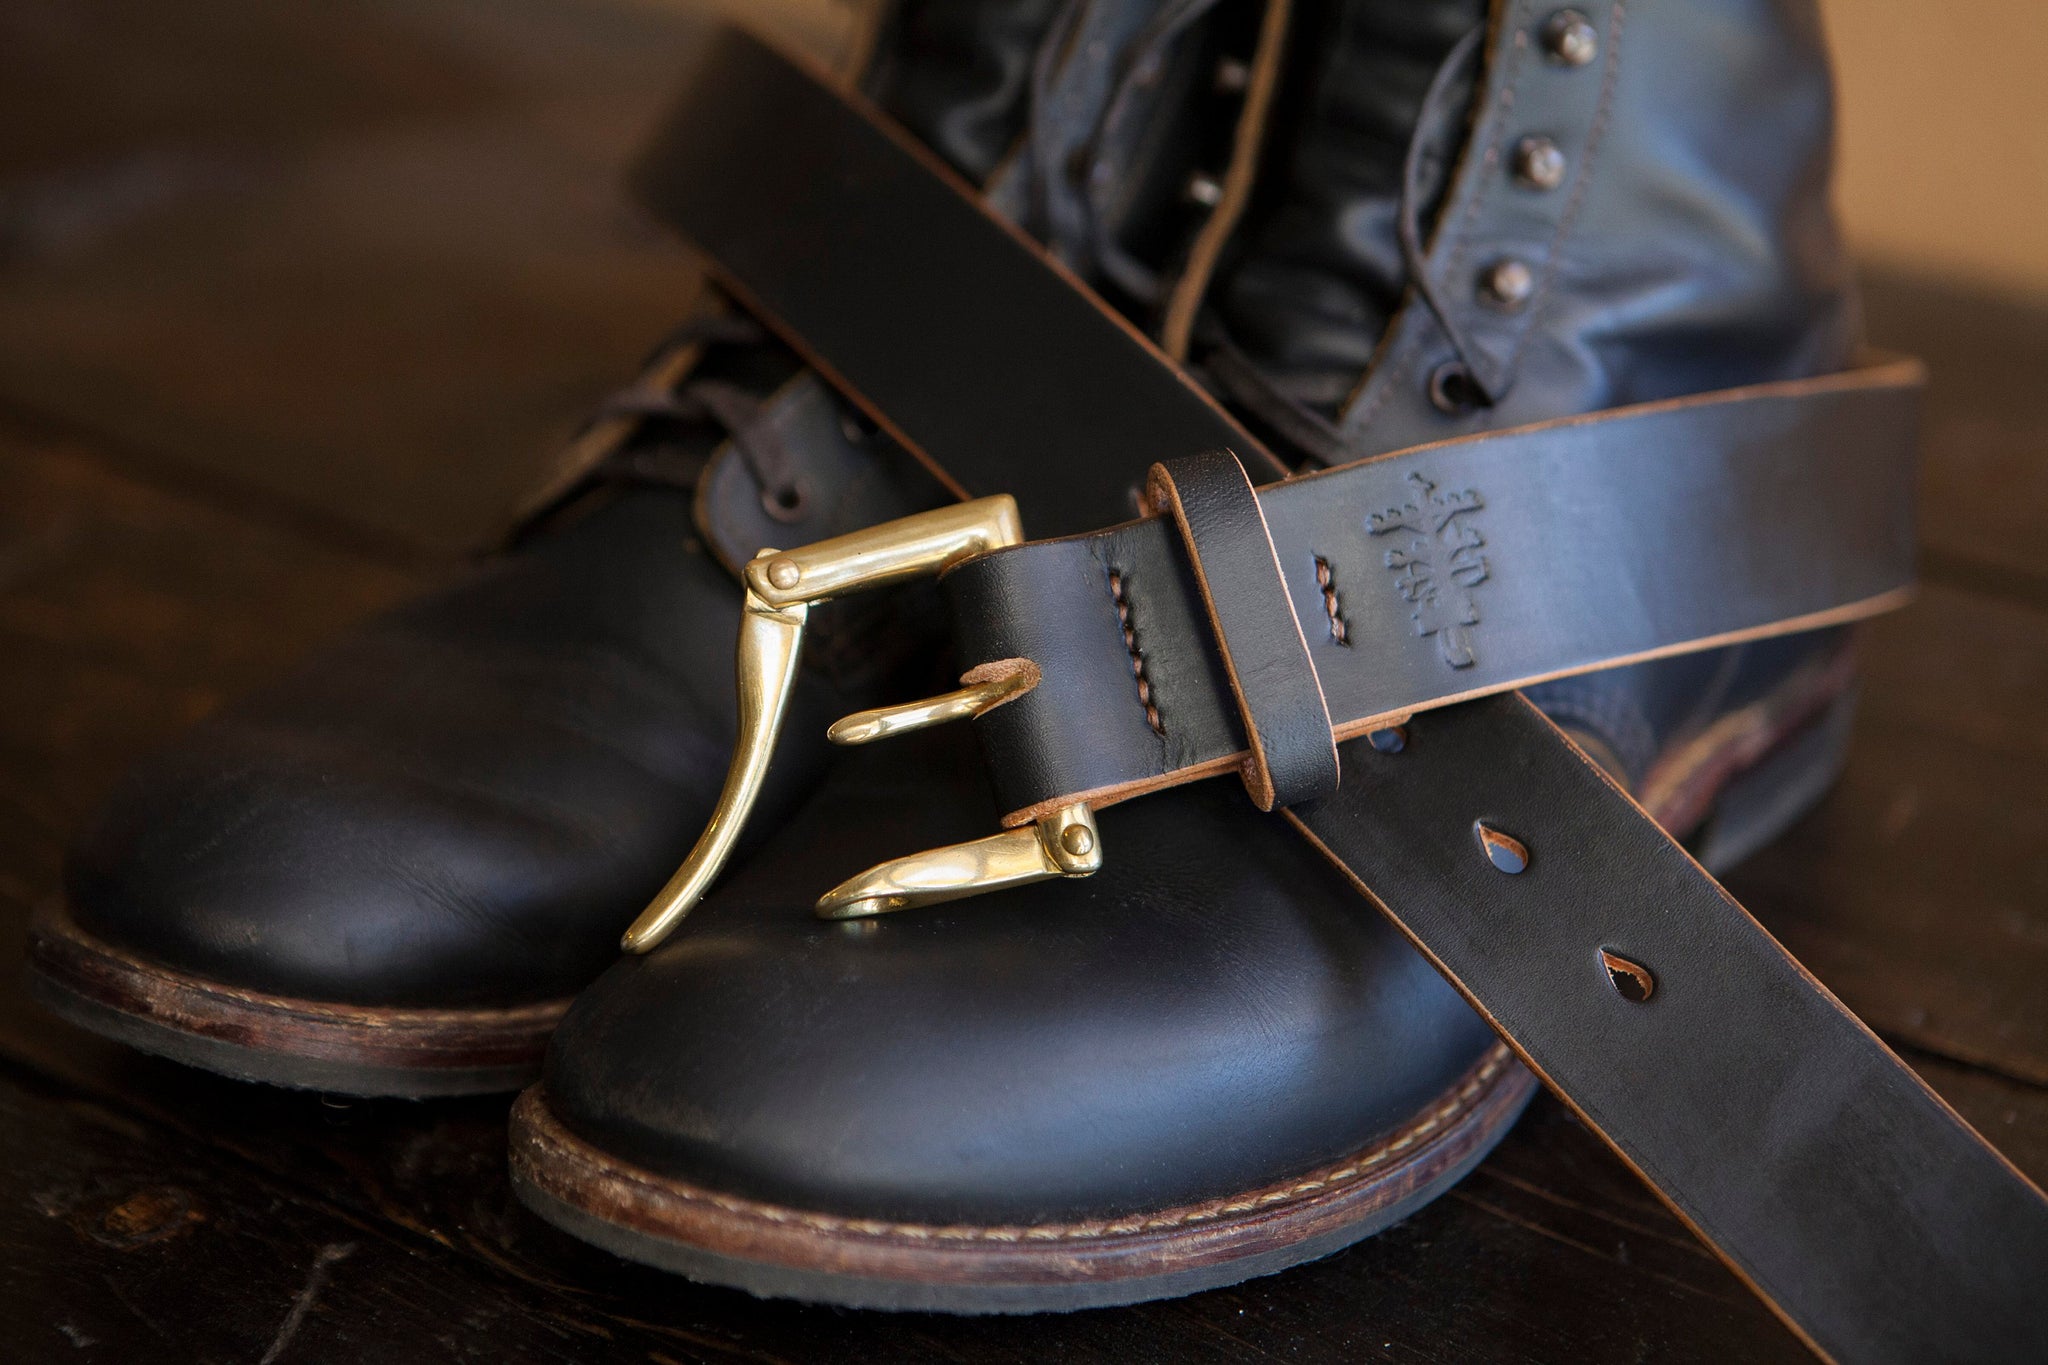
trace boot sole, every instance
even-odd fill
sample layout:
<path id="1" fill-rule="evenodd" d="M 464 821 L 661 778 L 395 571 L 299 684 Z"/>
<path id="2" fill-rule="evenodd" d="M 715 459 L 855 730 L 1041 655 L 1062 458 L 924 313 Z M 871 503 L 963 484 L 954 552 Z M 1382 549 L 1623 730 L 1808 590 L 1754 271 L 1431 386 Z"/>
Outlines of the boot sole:
<path id="1" fill-rule="evenodd" d="M 1470 1072 L 1409 1124 L 1335 1163 L 1270 1186 L 1188 1206 L 1094 1222 L 1016 1226 L 933 1225 L 847 1218 L 734 1197 L 655 1173 L 609 1155 L 570 1132 L 549 1109 L 543 1086 L 527 1090 L 511 1115 L 511 1171 L 515 1192 L 529 1208 L 560 1229 L 622 1257 L 754 1295 L 866 1308 L 983 1314 L 1067 1311 L 1174 1297 L 1240 1282 L 1331 1254 L 1410 1215 L 1467 1174 L 1507 1132 L 1537 1088 L 1535 1078 L 1498 1045 Z"/>
<path id="2" fill-rule="evenodd" d="M 81 930 L 61 906 L 40 911 L 30 924 L 28 984 L 31 994 L 60 1018 L 140 1050 L 238 1079 L 338 1094 L 411 1098 L 507 1092 L 536 1078 L 548 1038 L 570 1004 L 565 1000 L 508 1008 L 451 1009 L 351 1006 L 259 993 L 193 976 L 133 957 Z"/>

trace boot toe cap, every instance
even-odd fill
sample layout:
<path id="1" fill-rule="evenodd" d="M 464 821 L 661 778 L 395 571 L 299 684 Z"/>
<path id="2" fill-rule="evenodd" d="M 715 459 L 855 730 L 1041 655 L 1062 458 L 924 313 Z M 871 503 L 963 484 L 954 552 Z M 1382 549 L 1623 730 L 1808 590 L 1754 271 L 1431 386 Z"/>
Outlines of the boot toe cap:
<path id="1" fill-rule="evenodd" d="M 681 735 L 644 743 L 579 731 L 546 696 L 512 695 L 501 681 L 467 676 L 441 659 L 428 670 L 446 683 L 406 702 L 367 680 L 354 698 L 269 695 L 213 719 L 126 776 L 72 854 L 66 877 L 71 916 L 80 929 L 135 957 L 235 987 L 301 999 L 367 1005 L 502 1005 L 567 996 L 602 969 L 635 902 L 657 886 L 701 819 L 724 758 L 707 732 L 700 756 L 679 755 L 676 774 L 654 770 L 645 753 L 687 744 L 690 712 L 675 699 L 614 710 L 665 713 Z"/>
<path id="2" fill-rule="evenodd" d="M 1101 817 L 1108 867 L 1088 881 L 1053 883 L 858 925 L 819 923 L 809 911 L 823 875 L 846 858 L 830 829 L 855 822 L 829 795 L 697 911 L 697 918 L 654 955 L 617 964 L 579 999 L 553 1040 L 545 1084 L 553 1114 L 587 1142 L 662 1176 L 771 1204 L 853 1217 L 989 1224 L 1039 1223 L 1165 1208 L 1253 1189 L 1349 1155 L 1425 1112 L 1494 1046 L 1493 1034 L 1397 933 L 1283 829 L 1242 819 L 1243 796 L 1215 783 L 1107 811 Z"/>

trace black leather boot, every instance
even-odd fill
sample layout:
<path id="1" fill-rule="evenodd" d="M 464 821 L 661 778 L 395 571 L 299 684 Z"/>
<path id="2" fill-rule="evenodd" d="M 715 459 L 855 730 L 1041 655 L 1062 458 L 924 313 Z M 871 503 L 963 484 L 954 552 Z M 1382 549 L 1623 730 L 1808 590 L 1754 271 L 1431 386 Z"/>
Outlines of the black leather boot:
<path id="1" fill-rule="evenodd" d="M 725 771 L 734 723 L 731 648 L 740 610 L 730 569 L 765 544 L 800 544 L 899 515 L 946 496 L 923 470 L 744 320 L 711 320 L 680 332 L 577 442 L 555 483 L 540 493 L 513 550 L 331 646 L 276 686 L 232 705 L 127 775 L 68 863 L 68 900 L 34 927 L 31 979 L 41 999 L 69 1019 L 142 1048 L 237 1077 L 349 1093 L 423 1095 L 514 1088 L 529 1079 L 569 999 L 613 959 L 620 931 L 686 851 L 707 817 Z M 879 38 L 870 86 L 962 176 L 1021 183 L 1010 153 L 1030 105 L 1032 65 L 1059 8 L 1050 0 L 906 6 Z M 782 811 L 820 772 L 825 721 L 866 699 L 929 634 L 929 602 L 881 602 L 822 614 L 763 814 Z M 1193 131 L 1126 150 L 1123 164 L 1196 155 Z M 1167 213 L 1195 213 L 1167 191 Z"/>
<path id="2" fill-rule="evenodd" d="M 1102 673 L 1045 677 L 977 722 L 1000 779 L 996 799 L 961 732 L 938 731 L 841 762 L 814 797 L 661 948 L 616 964 L 574 1005 L 513 1121 L 513 1172 L 522 1197 L 548 1219 L 619 1254 L 758 1293 L 881 1307 L 1023 1312 L 1126 1302 L 1231 1282 L 1321 1255 L 1384 1227 L 1451 1185 L 1501 1136 L 1535 1086 L 1494 1033 L 1408 942 L 1225 782 L 1149 790 L 1235 765 L 1254 726 L 1240 669 L 1206 748 L 1188 701 L 1224 666 L 1208 656 L 1166 657 L 1184 630 L 1115 555 L 1139 555 L 1184 586 L 1158 522 L 1044 546 L 1039 565 L 1074 561 L 1073 590 L 1004 576 L 1024 550 L 974 559 L 949 577 L 968 661 L 1109 652 Z M 1093 154 L 1117 145 L 1117 95 L 1062 154 L 1029 157 L 1008 189 L 1049 244 L 1196 371 L 1270 445 L 1313 467 L 1611 408 L 1842 370 L 1855 346 L 1854 301 L 1827 204 L 1831 92 L 1812 6 L 1747 0 L 1670 6 L 1329 2 L 1145 5 L 1156 57 L 1210 41 L 1211 74 L 1184 87 L 1247 111 L 1227 169 L 1191 180 L 1188 199 L 1213 215 L 1179 236 L 1112 215 L 1118 178 L 1094 176 Z M 1812 631 L 1554 680 L 1529 694 L 1667 826 L 1723 861 L 1770 837 L 1819 792 L 1839 755 L 1850 673 L 1839 632 Z M 1352 539 L 1408 527 L 1448 539 L 1434 580 L 1420 539 L 1353 579 L 1321 562 L 1309 645 L 1393 657 L 1393 641 L 1345 634 L 1395 594 L 1427 687 L 1455 690 L 1527 623 L 1496 616 L 1477 493 L 1422 481 L 1409 494 L 1330 514 Z M 1040 832 L 1050 880 L 886 920 L 818 921 L 817 893 L 886 854 L 985 834 L 991 809 Z M 831 913 L 862 915 L 937 896 L 887 867 L 826 898 Z M 1523 873 L 1530 849 L 1484 826 L 1474 876 Z M 1659 593 L 1652 571 L 1625 560 L 1605 574 L 1619 612 Z M 1648 999 L 1655 975 L 1611 954 L 1600 988 Z M 1398 754 L 1409 730 L 1367 707 L 1372 748 Z M 1086 819 L 1033 798 L 1080 791 L 1101 811 Z M 916 875 L 969 876 L 932 859 Z M 1030 592 L 1039 612 L 1001 616 Z"/>

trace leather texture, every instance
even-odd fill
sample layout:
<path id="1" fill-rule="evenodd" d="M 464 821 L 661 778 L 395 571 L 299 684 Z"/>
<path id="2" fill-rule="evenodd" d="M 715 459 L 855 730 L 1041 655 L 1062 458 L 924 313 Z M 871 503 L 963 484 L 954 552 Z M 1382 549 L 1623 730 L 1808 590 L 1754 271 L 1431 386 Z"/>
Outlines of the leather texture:
<path id="1" fill-rule="evenodd" d="M 1148 483 L 1149 502 L 1177 526 L 1210 623 L 1212 638 L 1237 705 L 1247 749 L 1241 771 L 1254 804 L 1263 812 L 1335 793 L 1340 779 L 1332 721 L 1304 635 L 1287 595 L 1286 585 L 1261 506 L 1242 466 L 1230 452 L 1208 452 L 1153 466 Z"/>
<path id="2" fill-rule="evenodd" d="M 850 753 L 801 812 L 728 876 L 661 951 L 621 960 L 577 1000 L 550 1049 L 548 1088 L 554 1108 L 584 1136 L 649 1168 L 796 1207 L 903 1219 L 1040 1221 L 1170 1205 L 1313 1169 L 1405 1123 L 1495 1046 L 1492 1034 L 1427 965 L 1273 824 L 1244 825 L 1245 797 L 1216 783 L 1106 814 L 1102 837 L 1133 856 L 1085 882 L 1022 889 L 1002 899 L 1014 916 L 969 903 L 870 927 L 820 924 L 809 910 L 822 887 L 892 853 L 988 834 L 992 804 L 972 736 L 957 727 Z M 1066 156 L 1087 137 L 1119 45 L 1074 43 L 1050 136 Z M 1142 449 L 1062 446 L 1026 452 L 1034 467 L 1113 459 L 1102 484 L 1110 501 L 1076 514 L 1077 528 L 1134 499 L 1144 468 Z M 736 548 L 759 535 L 759 491 L 736 461 L 715 462 L 705 486 L 745 529 L 728 538 Z M 1135 34 L 1148 6 L 1091 5 L 1090 22 Z M 876 96 L 920 134 L 931 125 L 885 74 Z M 1022 209 L 1024 177 L 998 170 L 991 200 Z M 833 185 L 811 181 L 782 203 L 794 232 L 812 195 Z M 715 125 L 729 132 L 754 103 L 736 88 Z M 988 164 L 955 148 L 947 158 L 972 177 Z M 666 179 L 651 158 L 641 180 L 659 199 Z M 993 381 L 977 373 L 954 387 L 982 394 Z M 881 295 L 879 316 L 897 320 L 898 298 Z M 1008 66 L 994 60 L 970 66 L 985 80 Z M 1218 422 L 1209 441 L 1227 444 L 1237 429 Z M 676 178 L 676 194 L 714 188 Z"/>
<path id="3" fill-rule="evenodd" d="M 1579 1109 L 1810 1342 L 1827 1352 L 2032 1356 L 2044 1328 L 2030 1289 L 2048 1255 L 2048 1204 L 1790 959 L 1566 739 L 1518 697 L 1478 701 L 1415 721 L 1398 757 L 1354 743 L 1346 759 L 1399 782 L 1369 781 L 1295 812 L 1301 823 Z M 576 1010 L 599 1024 L 565 1029 L 547 1084 L 571 1128 L 657 1170 L 780 1184 L 765 1199 L 841 1210 L 918 1192 L 862 1184 L 876 1160 L 837 1165 L 803 1123 L 720 1147 L 725 1120 L 788 1104 L 788 1076 L 691 1072 L 648 1060 L 645 1038 L 609 1045 L 622 1070 L 560 1104 L 577 1068 L 604 1064 L 606 1023 L 703 981 L 704 969 L 649 987 L 638 980 L 688 953 L 687 936 L 650 961 L 612 973 Z M 951 1055 L 990 1045 L 1014 1065 L 1020 1017 L 1034 1057 L 1070 1038 L 1098 1056 L 1151 1019 L 1103 1021 L 1081 1006 L 1042 1024 L 1018 1001 L 987 1011 L 988 982 L 927 1002 L 915 1022 L 938 1022 Z M 939 1193 L 973 1209 L 916 1215 L 995 1222 L 1015 1160 L 984 1123 L 972 1177 Z M 778 998 L 759 986 L 725 1008 L 754 1012 L 756 1029 L 835 1015 L 858 972 L 842 972 L 830 986 Z M 928 417 L 927 399 L 871 370 L 868 401 L 917 413 L 905 429 L 949 432 L 1011 410 L 955 394 L 956 414 Z M 1061 1132 L 1042 1139 L 1070 1186 L 1131 1208 L 1162 1197 L 1140 1177 L 1105 1191 L 1089 1178 L 1092 1148 Z M 830 1143 L 876 1122 L 878 1106 L 913 1107 L 867 1088 L 841 1092 L 812 1126 Z M 1014 347 L 1004 371 L 1026 395 L 1105 335 L 1082 327 L 1062 338 L 1069 355 L 1042 365 L 1028 346 Z M 1089 1099 L 1089 1121 L 1116 1110 L 1128 1075 L 1092 1059 L 1061 1081 Z M 976 321 L 957 297 L 946 305 L 962 330 L 935 343 L 965 349 L 1003 341 L 1009 296 Z M 725 1022 L 670 1003 L 638 1017 L 642 1031 L 685 1016 L 693 1026 L 662 1041 L 689 1054 Z M 1145 889 L 1125 887 L 1113 907 L 1028 942 L 1056 954 L 1063 932 L 1099 935 L 1145 901 Z M 1054 913 L 1104 884 L 1042 884 L 980 908 L 988 917 L 1042 902 Z M 789 1158 L 741 1169 L 791 1131 L 820 1175 L 796 1186 Z M 962 911 L 946 910 L 900 932 L 894 921 L 867 932 L 877 941 L 941 935 Z M 869 322 L 838 320 L 824 355 L 881 341 Z M 1693 516 L 1762 556 L 1777 552 L 1737 517 L 1711 518 Z M 1188 390 L 1153 385 L 1130 395 L 1207 412 Z M 1136 803 L 1132 809 L 1191 808 L 1196 788 Z M 1064 473 L 1020 465 L 1012 476 L 1028 492 Z M 1068 286 L 1044 268 L 1017 278 L 1050 296 Z M 756 294 L 781 282 L 748 276 L 762 259 L 728 265 Z M 1899 1240 L 1912 1244 L 1905 1276 L 1880 1263 Z M 842 809 L 842 830 L 872 830 L 857 799 Z M 1605 50 L 1616 51 L 1621 6 L 1603 9 Z M 738 880 L 704 909 L 749 904 Z M 1197 1082 L 1175 1116 L 1209 1113 Z M 1273 542 L 1239 516 L 1239 548 Z M 1500 371 L 1475 364 L 1475 380 L 1491 395 Z M 1118 965 L 1124 981 L 1152 964 L 1140 956 Z M 888 785 L 876 771 L 854 786 L 869 794 Z M 1625 567 L 1648 575 L 1656 559 L 1641 553 Z M 1575 452 L 1600 449 L 1598 439 L 1565 439 Z M 1132 1145 L 1149 1134 L 1105 1124 Z M 1106 366 L 1130 353 L 1119 343 L 1103 351 Z M 767 905 L 783 892 L 755 889 L 752 904 Z M 1609 1000 L 1641 1013 L 1618 1023 Z M 953 448 L 933 439 L 927 453 L 947 459 Z M 1405 524 L 1397 502 L 1379 517 Z M 1798 514 L 1777 502 L 1773 523 Z M 1629 485 L 1659 483 L 1637 469 Z M 923 1076 L 912 1098 L 931 1102 Z"/>
<path id="4" fill-rule="evenodd" d="M 1244 529 L 1248 556 L 1276 545 L 1287 592 L 1276 619 L 1310 626 L 1305 665 L 1340 736 L 1356 735 L 1450 701 L 1748 634 L 1784 633 L 1894 605 L 1913 580 L 1912 508 L 1920 369 L 1905 361 L 1822 380 L 1768 385 L 1442 442 L 1267 486 L 1257 498 L 1262 524 Z M 1111 800 L 1234 767 L 1248 748 L 1238 693 L 1204 609 L 1209 596 L 1167 517 L 1001 551 L 957 567 L 942 580 L 964 664 L 1028 658 L 1042 675 L 1034 690 L 977 720 L 1008 821 L 1081 800 Z M 1299 649 L 1274 631 L 1256 659 L 1282 667 Z"/>
<path id="5" fill-rule="evenodd" d="M 1191 108 L 1186 86 L 1199 77 L 1190 60 L 1199 58 L 1200 43 L 1180 43 L 1169 53 L 1147 52 L 1149 36 L 1166 20 L 1200 6 L 1067 4 L 1033 71 L 1029 143 L 1018 144 L 986 180 L 989 205 L 1024 228 L 1053 255 L 1098 288 L 1104 283 L 1094 237 L 1114 238 L 1140 204 L 1165 198 L 1182 214 L 1189 208 L 1178 196 L 1139 193 L 1144 182 L 1155 179 L 1179 182 L 1209 150 L 1173 112 Z M 1119 94 L 1134 62 L 1151 62 L 1147 107 L 1137 108 Z"/>
<path id="6" fill-rule="evenodd" d="M 860 89 L 905 130 L 980 192 L 988 211 L 1021 227 L 1089 285 L 1111 291 L 1134 318 L 1153 314 L 1182 263 L 1183 243 L 1209 228 L 1213 217 L 1184 192 L 1192 176 L 1229 158 L 1231 140 L 1249 105 L 1216 83 L 1221 64 L 1250 53 L 1258 5 L 1131 2 L 1049 5 L 1040 0 L 910 0 L 898 6 Z M 761 543 L 755 502 L 772 494 L 729 449 L 714 458 L 706 482 L 720 491 L 701 505 L 700 523 L 728 563 L 737 563 Z M 934 505 L 927 495 L 880 506 L 873 473 L 861 465 L 853 476 L 869 524 Z M 655 188 L 654 212 L 668 192 L 691 192 L 650 166 L 642 180 Z M 839 461 L 827 451 L 815 462 L 797 450 L 798 460 L 829 474 Z M 746 109 L 721 110 L 711 129 Z M 771 413 L 787 398 L 802 402 L 795 392 L 769 401 Z"/>
<path id="7" fill-rule="evenodd" d="M 1681 5 L 1578 4 L 1596 34 L 1593 61 L 1574 67 L 1552 58 L 1544 30 L 1558 6 L 1526 0 L 1337 0 L 1305 7 L 1297 20 L 1266 185 L 1220 278 L 1211 317 L 1223 339 L 1190 359 L 1234 395 L 1274 390 L 1314 409 L 1287 433 L 1335 464 L 1455 436 L 1752 383 L 1830 374 L 1854 363 L 1859 321 L 1852 276 L 1829 204 L 1833 94 L 1820 16 L 1811 0 L 1719 0 Z M 1659 750 L 1710 722 L 1722 676 L 1799 659 L 1752 645 L 1729 657 L 1672 659 L 1531 689 L 1531 697 L 1618 758 L 1623 775 L 1642 782 Z M 1510 382 L 1489 404 L 1437 404 L 1433 392 L 1461 352 L 1435 310 L 1440 305 L 1459 333 L 1503 359 Z M 1517 151 L 1529 137 L 1549 139 L 1564 158 L 1564 179 L 1544 190 L 1517 175 Z M 1529 267 L 1533 296 L 1505 311 L 1481 287 L 1489 269 L 1510 260 Z M 1433 104 L 1425 95 L 1461 36 L 1485 25 L 1478 70 L 1455 72 Z M 1402 222 L 1413 222 L 1416 251 L 1404 250 Z M 1816 655 L 1841 643 L 1816 632 Z"/>
<path id="8" fill-rule="evenodd" d="M 1363 382 L 1339 446 L 1346 460 L 1456 435 L 1743 383 L 1828 373 L 1850 363 L 1854 332 L 1849 280 L 1825 201 L 1829 87 L 1809 6 L 1734 1 L 1655 16 L 1630 28 L 1627 71 L 1604 30 L 1598 63 L 1566 68 L 1541 57 L 1541 13 L 1506 4 L 1478 97 L 1492 141 L 1462 155 L 1440 130 L 1422 150 L 1456 170 L 1444 219 L 1428 240 L 1435 271 L 1489 237 L 1495 215 L 1528 200 L 1559 214 L 1567 197 L 1583 202 L 1555 264 L 1571 288 L 1542 306 L 1568 325 L 1529 333 L 1532 350 L 1569 352 L 1570 366 L 1534 369 L 1494 406 L 1446 414 L 1427 397 L 1434 368 L 1388 359 Z M 1121 399 L 1145 393 L 1140 345 L 1109 369 L 1077 375 L 1048 318 L 1017 310 L 1032 250 L 956 192 L 947 195 L 918 156 L 861 104 L 858 117 L 751 41 L 734 34 L 661 136 L 638 177 L 648 207 L 740 270 L 775 280 L 783 321 L 843 357 L 834 379 L 903 394 L 890 425 L 948 449 L 955 484 L 977 493 L 1008 487 L 1006 471 L 1074 457 L 1025 499 L 1026 529 L 1043 537 L 1101 524 L 1080 510 L 1097 494 L 1137 511 L 1135 472 L 1150 458 L 1232 447 L 1263 482 L 1275 464 L 1241 429 L 1197 418 L 1191 431 L 1133 430 Z M 1301 14 L 1299 33 L 1327 33 L 1275 120 L 1298 141 L 1275 149 L 1285 192 L 1255 210 L 1217 296 L 1229 297 L 1231 273 L 1283 268 L 1292 283 L 1264 291 L 1262 324 L 1232 337 L 1233 354 L 1279 380 L 1290 374 L 1291 338 L 1333 327 L 1337 309 L 1397 246 L 1400 190 L 1363 162 L 1328 164 L 1339 143 L 1367 158 L 1332 90 L 1372 71 L 1391 83 L 1365 124 L 1390 129 L 1423 68 L 1443 57 L 1470 4 L 1425 5 L 1396 23 L 1380 6 L 1348 1 Z M 1664 744 L 1708 723 L 1718 683 L 1757 664 L 1731 657 L 1642 664 L 1534 693 L 1640 780 Z M 1566 96 L 1589 85 L 1643 110 L 1600 160 L 1604 172 L 1543 193 L 1515 184 L 1504 159 L 1524 134 L 1556 130 L 1531 90 Z M 1017 411 L 1075 422 L 1059 453 L 1014 436 L 1011 421 L 944 428 L 947 395 L 1014 388 L 1020 372 L 1001 352 L 1011 341 L 1025 345 L 1051 376 L 1017 402 Z M 982 298 L 993 278 L 1005 325 L 965 346 L 934 346 L 954 302 Z M 1699 100 L 1657 100 L 1704 43 L 1731 48 Z M 1760 156 L 1748 114 L 1756 106 L 1779 110 L 1781 133 Z M 1418 338 L 1430 329 L 1428 301 L 1411 297 L 1393 333 Z M 956 264 L 986 250 L 993 276 Z M 857 250 L 858 269 L 829 269 L 840 250 Z M 924 288 L 932 267 L 954 270 L 943 289 Z M 876 336 L 861 320 L 886 317 L 899 324 Z M 1673 197 L 1714 211 L 1672 215 Z M 821 172 L 763 178 L 762 166 Z M 1659 73 L 1662 86 L 1633 79 L 1637 65 Z M 1802 662 L 1773 650 L 1785 677 Z M 687 178 L 673 155 L 699 156 Z M 1816 632 L 1816 655 L 1840 645 Z M 1408 439 L 1380 439 L 1381 423 Z"/>
<path id="9" fill-rule="evenodd" d="M 784 1207 L 892 1220 L 1026 1224 L 1155 1209 L 1257 1187 L 1341 1157 L 1409 1120 L 1493 1046 L 1493 1035 L 1436 973 L 1278 820 L 1260 817 L 1234 782 L 1200 784 L 1104 813 L 1099 826 L 1108 864 L 1088 880 L 1047 884 L 863 924 L 819 922 L 811 907 L 822 888 L 884 857 L 989 833 L 988 795 L 971 735 L 954 726 L 852 752 L 802 811 L 720 884 L 661 950 L 619 962 L 578 998 L 554 1037 L 544 1081 L 553 1111 L 580 1136 L 648 1169 Z"/>
<path id="10" fill-rule="evenodd" d="M 610 962 L 622 924 L 666 878 L 703 824 L 721 781 L 734 723 L 730 641 L 738 628 L 739 596 L 694 536 L 687 495 L 648 489 L 616 500 L 567 527 L 341 639 L 276 684 L 205 721 L 123 778 L 66 866 L 73 918 L 94 936 L 198 976 L 298 998 L 372 1005 L 513 1004 L 569 996 Z M 823 765 L 822 728 L 847 698 L 814 674 L 805 678 L 764 809 L 785 810 Z"/>
<path id="11" fill-rule="evenodd" d="M 2048 1203 L 1524 700 L 1505 696 L 1418 717 L 1398 754 L 1353 741 L 1342 752 L 1356 780 L 1337 797 L 1290 815 L 1414 939 L 1561 1096 L 1823 1355 L 1843 1361 L 2021 1361 L 2048 1358 L 2048 1318 L 2038 1299 L 2048 1260 Z M 1481 819 L 1527 848 L 1526 869 L 1504 876 L 1474 837 Z M 1648 974 L 1647 1000 L 1623 993 L 1602 956 L 1615 953 Z"/>
<path id="12" fill-rule="evenodd" d="M 1549 59 L 1542 32 L 1554 5 L 1513 0 L 1496 5 L 1465 147 L 1423 253 L 1425 278 L 1456 329 L 1494 377 L 1493 403 L 1446 413 L 1431 400 L 1431 375 L 1462 357 L 1428 302 L 1403 308 L 1337 419 L 1348 451 L 1357 458 L 1477 429 L 1503 427 L 1760 381 L 1829 373 L 1849 363 L 1858 324 L 1850 271 L 1826 198 L 1832 155 L 1832 91 L 1819 13 L 1807 0 L 1724 0 L 1671 6 L 1600 0 L 1574 5 L 1599 33 L 1595 60 L 1576 68 Z M 1515 176 L 1515 150 L 1530 135 L 1548 137 L 1565 156 L 1566 178 L 1553 190 L 1534 190 Z M 1481 288 L 1482 271 L 1506 259 L 1528 266 L 1535 288 L 1520 306 L 1503 310 Z"/>
<path id="13" fill-rule="evenodd" d="M 707 463 L 696 488 L 695 518 L 706 544 L 733 575 L 764 548 L 803 545 L 872 526 L 949 500 L 950 494 L 886 435 L 860 420 L 815 374 L 805 370 L 764 400 L 758 420 L 778 445 L 786 463 L 787 498 L 777 499 L 729 443 Z"/>

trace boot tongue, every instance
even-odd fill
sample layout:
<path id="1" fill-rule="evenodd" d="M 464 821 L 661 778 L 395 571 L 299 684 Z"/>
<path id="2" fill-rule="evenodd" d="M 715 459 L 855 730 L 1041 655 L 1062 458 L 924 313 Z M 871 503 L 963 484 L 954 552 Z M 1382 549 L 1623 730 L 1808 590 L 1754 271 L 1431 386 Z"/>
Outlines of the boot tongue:
<path id="1" fill-rule="evenodd" d="M 1280 394 L 1324 416 L 1333 416 L 1364 373 L 1407 285 L 1398 229 L 1404 162 L 1422 120 L 1428 87 L 1458 42 L 1486 19 L 1487 0 L 1436 0 L 1422 4 L 1375 0 L 1311 0 L 1300 4 L 1257 195 L 1208 300 L 1229 344 Z M 1427 226 L 1447 185 L 1465 120 L 1452 119 L 1440 146 L 1422 147 L 1422 201 L 1412 207 Z M 1473 77 L 1467 74 L 1438 107 L 1469 109 Z"/>

